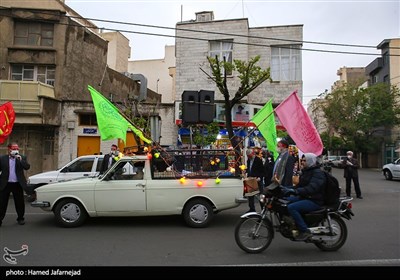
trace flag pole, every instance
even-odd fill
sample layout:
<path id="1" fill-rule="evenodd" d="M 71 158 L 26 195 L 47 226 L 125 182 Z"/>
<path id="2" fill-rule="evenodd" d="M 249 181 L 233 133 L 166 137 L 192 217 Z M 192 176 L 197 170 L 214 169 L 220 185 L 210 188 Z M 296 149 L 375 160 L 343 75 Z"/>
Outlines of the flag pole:
<path id="1" fill-rule="evenodd" d="M 135 128 L 140 131 L 143 135 L 144 137 L 145 135 L 141 128 L 137 127 L 133 122 L 133 121 L 130 120 L 127 115 L 120 110 L 120 109 L 121 108 L 117 108 L 119 113 Z M 148 138 L 150 140 L 152 141 L 150 142 L 155 142 L 151 137 L 151 136 L 149 137 L 145 137 Z M 117 103 L 116 106 L 117 104 L 116 108 L 117 106 L 120 107 L 119 106 Z"/>
<path id="2" fill-rule="evenodd" d="M 297 92 L 297 90 L 296 90 L 293 92 L 287 97 L 274 109 L 262 120 L 258 126 L 259 126 L 266 121 L 271 114 L 275 112 L 275 110 L 281 106 L 292 94 L 296 94 Z M 255 128 L 253 129 L 248 134 L 248 135 L 244 137 L 244 138 L 241 142 L 240 141 L 238 145 L 243 142 L 246 138 L 253 133 L 254 133 L 255 129 Z M 249 121 L 245 124 L 247 124 L 251 121 Z"/>

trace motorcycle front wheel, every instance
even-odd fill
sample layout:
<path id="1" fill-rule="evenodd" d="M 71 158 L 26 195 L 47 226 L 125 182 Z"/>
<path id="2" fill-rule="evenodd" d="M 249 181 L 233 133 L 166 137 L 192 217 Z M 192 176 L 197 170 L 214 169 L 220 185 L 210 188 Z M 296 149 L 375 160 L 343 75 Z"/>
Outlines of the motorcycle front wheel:
<path id="1" fill-rule="evenodd" d="M 259 216 L 248 216 L 250 217 L 243 218 L 239 220 L 235 227 L 235 240 L 238 246 L 243 250 L 248 253 L 259 253 L 265 250 L 270 244 L 273 238 L 273 229 L 272 225 L 270 221 L 266 219 L 262 220 Z"/>
<path id="2" fill-rule="evenodd" d="M 315 244 L 320 250 L 325 251 L 336 251 L 341 248 L 344 244 L 347 238 L 347 227 L 344 221 L 339 216 L 333 215 L 335 216 L 331 216 L 331 224 L 333 236 L 329 236 L 331 240 L 324 240 Z M 328 222 L 325 218 L 320 224 L 320 226 L 324 226 L 326 227 L 328 226 Z"/>

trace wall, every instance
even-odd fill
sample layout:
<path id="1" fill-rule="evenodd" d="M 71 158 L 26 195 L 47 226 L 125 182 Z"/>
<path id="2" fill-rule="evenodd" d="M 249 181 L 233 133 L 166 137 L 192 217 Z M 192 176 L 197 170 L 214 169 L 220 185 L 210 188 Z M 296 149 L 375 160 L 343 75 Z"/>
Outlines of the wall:
<path id="1" fill-rule="evenodd" d="M 175 66 L 175 46 L 165 46 L 165 55 L 163 59 L 139 60 L 129 61 L 128 66 L 128 72 L 135 74 L 143 74 L 147 79 L 148 84 L 148 88 L 162 95 L 162 103 L 173 103 L 175 99 L 174 93 L 172 95 L 173 82 L 173 78 L 170 76 L 169 71 L 170 68 Z"/>
<path id="2" fill-rule="evenodd" d="M 130 57 L 131 48 L 129 46 L 129 40 L 124 35 L 119 32 L 107 32 L 99 34 L 108 41 L 107 63 L 109 67 L 119 72 L 124 72 L 128 71 L 128 60 Z"/>
<path id="3" fill-rule="evenodd" d="M 203 41 L 176 38 L 176 99 L 181 101 L 181 95 L 184 90 L 200 90 L 198 89 L 215 90 L 215 100 L 223 100 L 223 98 L 213 81 L 206 76 L 199 68 L 211 74 L 209 64 L 206 58 L 209 54 L 209 45 L 208 40 L 234 39 L 234 42 L 256 44 L 270 45 L 289 44 L 288 42 L 279 42 L 256 38 L 240 37 L 227 35 L 203 33 L 199 33 L 188 31 L 177 30 L 177 36 L 184 36 L 193 38 L 202 38 L 206 40 Z M 229 20 L 205 22 L 190 22 L 178 23 L 177 27 L 194 30 L 204 30 L 212 32 L 235 34 L 246 36 L 254 36 L 274 38 L 288 38 L 292 40 L 302 40 L 302 25 L 269 27 L 253 28 L 249 29 L 247 19 L 236 19 L 234 20 Z M 274 103 L 279 103 L 295 90 L 298 90 L 299 99 L 302 99 L 302 81 L 284 81 L 277 83 L 270 83 L 266 81 L 243 100 L 255 104 L 265 104 L 270 98 L 274 97 Z M 261 58 L 259 64 L 264 69 L 270 66 L 271 53 L 269 47 L 241 44 L 233 44 L 233 59 L 246 60 L 260 54 Z M 234 77 L 228 77 L 227 81 L 230 93 L 235 93 L 240 86 L 239 79 Z"/>

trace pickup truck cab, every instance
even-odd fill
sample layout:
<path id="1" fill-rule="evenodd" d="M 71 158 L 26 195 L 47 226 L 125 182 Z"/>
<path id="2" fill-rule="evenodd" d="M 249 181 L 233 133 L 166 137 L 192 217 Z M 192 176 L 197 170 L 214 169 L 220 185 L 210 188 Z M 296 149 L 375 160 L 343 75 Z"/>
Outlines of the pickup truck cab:
<path id="1" fill-rule="evenodd" d="M 148 216 L 181 215 L 188 226 L 199 228 L 209 226 L 214 214 L 222 210 L 238 207 L 243 200 L 243 183 L 241 177 L 231 176 L 226 172 L 221 172 L 216 170 L 195 172 L 172 169 L 161 171 L 156 171 L 149 157 L 144 155 L 138 156 L 124 156 L 101 176 L 46 185 L 36 189 L 37 200 L 30 204 L 34 207 L 40 207 L 46 211 L 53 211 L 58 224 L 65 227 L 75 227 L 83 224 L 87 217 L 114 216 Z"/>
<path id="2" fill-rule="evenodd" d="M 33 190 L 41 186 L 53 183 L 58 182 L 66 181 L 79 178 L 92 177 L 99 175 L 100 169 L 104 155 L 84 155 L 86 156 L 81 156 L 73 160 L 57 170 L 44 172 L 30 176 L 27 181 L 28 189 Z"/>

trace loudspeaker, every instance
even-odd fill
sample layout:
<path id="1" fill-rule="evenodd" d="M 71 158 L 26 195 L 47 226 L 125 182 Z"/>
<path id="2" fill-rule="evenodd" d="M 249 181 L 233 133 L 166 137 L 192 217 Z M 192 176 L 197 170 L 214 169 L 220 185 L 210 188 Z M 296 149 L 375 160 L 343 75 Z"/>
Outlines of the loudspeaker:
<path id="1" fill-rule="evenodd" d="M 199 122 L 202 123 L 212 123 L 215 117 L 215 112 L 214 95 L 214 91 L 203 90 L 199 90 L 199 104 L 200 102 L 199 109 Z"/>
<path id="2" fill-rule="evenodd" d="M 182 122 L 185 124 L 199 123 L 199 95 L 197 91 L 184 91 L 182 95 Z"/>

